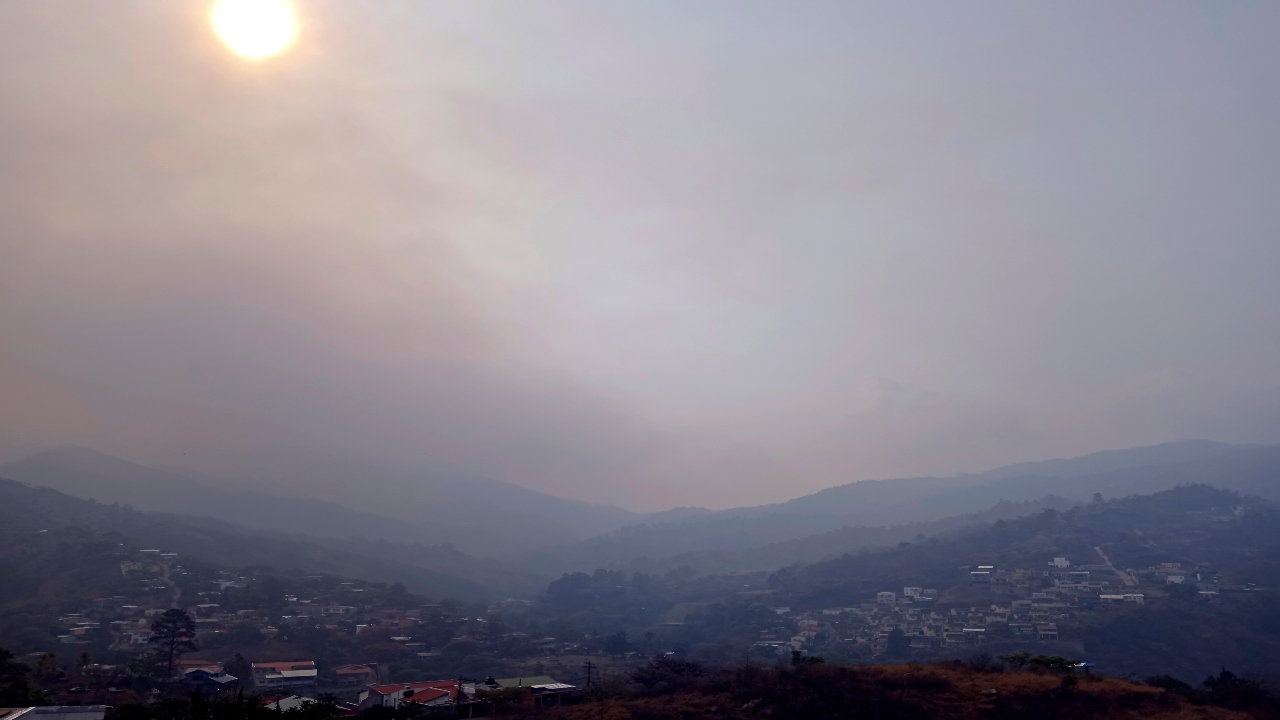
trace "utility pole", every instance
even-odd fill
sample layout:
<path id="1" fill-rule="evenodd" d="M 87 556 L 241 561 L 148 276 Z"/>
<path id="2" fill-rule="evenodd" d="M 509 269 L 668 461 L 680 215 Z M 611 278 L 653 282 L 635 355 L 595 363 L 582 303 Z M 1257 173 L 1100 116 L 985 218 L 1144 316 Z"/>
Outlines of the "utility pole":
<path id="1" fill-rule="evenodd" d="M 592 680 L 592 672 L 595 666 L 592 662 L 588 661 L 584 665 L 587 672 L 586 685 L 587 689 L 591 686 Z"/>
<path id="2" fill-rule="evenodd" d="M 463 686 L 464 678 L 460 675 L 457 680 L 457 695 L 455 701 L 455 707 L 459 708 L 458 713 L 461 717 L 460 708 L 464 700 Z M 474 704 L 468 703 L 468 718 L 472 718 L 475 710 Z"/>

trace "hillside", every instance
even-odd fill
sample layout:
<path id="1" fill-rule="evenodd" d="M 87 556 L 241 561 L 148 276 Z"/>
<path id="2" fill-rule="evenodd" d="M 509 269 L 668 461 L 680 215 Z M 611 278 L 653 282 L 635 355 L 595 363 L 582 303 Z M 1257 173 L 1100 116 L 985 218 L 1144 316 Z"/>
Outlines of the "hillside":
<path id="1" fill-rule="evenodd" d="M 674 662 L 657 662 L 636 674 L 652 686 L 630 690 L 618 684 L 599 689 L 596 700 L 539 714 L 557 720 L 598 720 L 628 718 L 684 720 L 732 718 L 780 720 L 822 718 L 876 718 L 972 720 L 996 718 L 1091 718 L 1095 720 L 1148 718 L 1211 719 L 1274 717 L 1275 701 L 1246 682 L 1215 683 L 1213 692 L 1179 694 L 1150 685 L 1080 673 L 1007 671 L 992 663 L 977 665 L 950 663 L 855 667 L 804 663 L 786 668 L 741 667 L 703 675 L 698 667 Z"/>
<path id="2" fill-rule="evenodd" d="M 564 499 L 512 485 L 482 479 L 420 478 L 406 484 L 395 502 L 376 502 L 378 486 L 366 479 L 377 475 L 375 469 L 353 468 L 350 486 L 358 491 L 343 502 L 318 496 L 319 488 L 304 492 L 284 484 L 242 479 L 215 478 L 145 466 L 82 447 L 64 446 L 35 454 L 0 467 L 0 475 L 36 486 L 48 487 L 78 498 L 127 505 L 142 510 L 204 516 L 252 528 L 346 539 L 356 537 L 424 545 L 452 544 L 475 556 L 506 557 L 538 548 L 568 543 L 642 520 L 643 516 L 617 508 Z"/>
<path id="3" fill-rule="evenodd" d="M 702 512 L 691 509 L 653 516 L 648 522 L 632 525 L 596 537 L 530 553 L 524 560 L 546 573 L 595 567 L 655 570 L 679 565 L 674 556 L 687 555 L 688 564 L 719 570 L 756 568 L 747 554 L 718 565 L 711 559 L 757 549 L 778 565 L 820 559 L 813 552 L 773 553 L 762 549 L 808 538 L 825 552 L 844 552 L 884 543 L 884 539 L 858 530 L 934 522 L 969 514 L 988 513 L 1002 503 L 1035 503 L 1050 495 L 1076 503 L 1087 502 L 1095 492 L 1110 497 L 1155 493 L 1181 485 L 1206 484 L 1272 499 L 1280 499 L 1280 447 L 1249 446 L 1197 441 L 1186 442 L 1091 454 L 1082 457 L 1012 465 L 979 474 L 939 478 L 909 478 L 863 481 L 834 487 L 779 504 Z M 837 531 L 847 534 L 848 543 L 825 543 L 815 537 Z"/>
<path id="4" fill-rule="evenodd" d="M 1275 609 L 1280 592 L 1280 510 L 1271 502 L 1197 484 L 1150 495 L 1097 501 L 1062 511 L 1047 510 L 1025 517 L 919 535 L 892 547 L 870 548 L 806 565 L 784 567 L 775 571 L 699 574 L 691 567 L 650 574 L 605 570 L 568 574 L 552 582 L 539 601 L 519 615 L 506 616 L 512 626 L 554 628 L 564 637 L 617 637 L 639 649 L 679 649 L 712 665 L 740 663 L 744 653 L 769 663 L 796 650 L 842 662 L 925 661 L 1022 650 L 1065 655 L 1094 662 L 1104 674 L 1171 675 L 1191 681 L 1226 667 L 1240 672 L 1280 674 L 1280 624 Z M 900 631 L 896 646 L 888 636 Z"/>
<path id="5" fill-rule="evenodd" d="M 532 572 L 551 575 L 583 569 L 604 568 L 659 572 L 686 565 L 700 572 L 744 571 L 812 561 L 858 549 L 888 545 L 970 524 L 1013 518 L 1042 507 L 1084 503 L 1096 491 L 1110 497 L 1162 491 L 1181 484 L 1205 483 L 1274 499 L 1280 498 L 1280 448 L 1190 441 L 1001 467 L 984 473 L 943 478 L 907 478 L 850 483 L 778 504 L 718 511 L 684 508 L 646 515 L 562 498 L 484 479 L 403 479 L 403 501 L 380 504 L 358 494 L 358 488 L 378 483 L 350 483 L 354 495 L 343 500 L 306 495 L 277 483 L 211 478 L 147 467 L 83 448 L 64 447 L 37 454 L 0 468 L 0 475 L 82 497 L 130 505 L 138 509 L 203 516 L 249 528 L 342 540 L 340 547 L 382 541 L 405 545 L 452 545 L 470 557 L 494 557 L 518 563 Z"/>
<path id="6" fill-rule="evenodd" d="M 999 467 L 982 473 L 953 476 L 870 480 L 841 485 L 776 504 L 722 511 L 720 516 L 844 516 L 895 522 L 911 522 L 983 509 L 1000 500 L 1026 501 L 1052 494 L 1085 500 L 1096 491 L 1112 497 L 1155 492 L 1183 484 L 1206 483 L 1260 495 L 1280 494 L 1273 470 L 1280 467 L 1280 447 L 1239 445 L 1202 441 L 1182 442 L 1102 452 L 1071 458 L 1022 463 Z"/>
<path id="7" fill-rule="evenodd" d="M 218 578 L 249 583 L 239 595 L 265 592 L 269 576 L 284 579 L 299 592 L 337 592 L 348 605 L 402 582 L 408 590 L 487 601 L 457 615 L 475 620 L 467 630 L 445 624 L 426 635 L 430 653 L 412 666 L 442 673 L 491 673 L 550 654 L 679 653 L 716 667 L 741 663 L 744 656 L 770 665 L 795 650 L 837 662 L 925 661 L 1026 650 L 1090 660 L 1105 674 L 1170 675 L 1192 681 L 1226 666 L 1237 672 L 1280 673 L 1280 625 L 1274 610 L 1280 585 L 1280 510 L 1267 501 L 1205 486 L 1188 486 L 1152 495 L 1097 501 L 1061 511 L 1049 509 L 1021 518 L 918 532 L 908 541 L 772 571 L 701 574 L 688 566 L 659 574 L 607 571 L 568 574 L 550 583 L 534 600 L 489 601 L 538 589 L 537 580 L 447 547 L 412 546 L 381 541 L 328 541 L 250 530 L 213 520 L 144 512 L 71 498 L 54 491 L 2 480 L 0 487 L 0 643 L 26 651 L 50 648 L 59 613 L 83 613 L 110 598 L 147 594 L 146 602 L 114 599 L 107 604 L 164 607 L 175 590 L 215 594 Z M 137 558 L 149 550 L 177 553 L 183 577 L 153 576 L 141 586 L 123 570 L 121 558 Z M 345 644 L 358 632 L 353 624 L 315 646 L 333 662 L 359 661 Z M 343 577 L 380 584 L 367 596 L 337 580 Z M 1142 603 L 1103 601 L 1122 593 L 1146 598 Z M 992 565 L 980 583 L 971 574 L 980 565 Z M 838 546 L 850 539 L 838 533 L 822 542 Z M 1037 635 L 1043 624 L 1054 624 L 1054 638 Z"/>
<path id="8" fill-rule="evenodd" d="M 774 602 L 801 608 L 848 607 L 886 590 L 897 592 L 908 585 L 938 588 L 937 611 L 976 608 L 994 643 L 1026 642 L 1004 631 L 1014 620 L 992 622 L 1012 601 L 1039 591 L 1054 607 L 1061 640 L 1076 643 L 1076 650 L 1108 672 L 1169 673 L 1183 678 L 1200 676 L 1222 666 L 1254 672 L 1280 673 L 1280 620 L 1273 610 L 1280 586 L 1280 513 L 1273 504 L 1206 486 L 1188 486 L 1152 495 L 1091 504 L 1060 513 L 1051 511 L 886 551 L 845 556 L 776 575 Z M 1095 582 L 1108 583 L 1112 589 L 1071 589 L 1071 582 L 1051 580 L 1045 564 L 1055 557 L 1065 557 Z M 1145 605 L 1099 606 L 1098 594 L 1136 592 L 1146 594 Z M 969 572 L 983 563 L 996 567 L 996 581 L 974 584 Z M 1189 578 L 1177 586 L 1165 581 L 1175 572 Z M 1107 560 L 1134 582 L 1132 586 L 1107 565 Z"/>
<path id="9" fill-rule="evenodd" d="M 51 542 L 125 543 L 172 552 L 226 569 L 265 566 L 388 582 L 399 582 L 418 592 L 468 598 L 488 598 L 529 591 L 538 583 L 537 578 L 509 569 L 495 561 L 485 561 L 467 556 L 451 546 L 408 545 L 369 541 L 318 540 L 304 536 L 251 529 L 207 518 L 146 512 L 74 498 L 47 488 L 32 488 L 15 481 L 0 479 L 0 567 L 7 577 L 27 578 L 20 584 L 9 586 L 28 588 L 31 592 L 58 576 L 36 560 Z"/>
<path id="10" fill-rule="evenodd" d="M 700 573 L 771 570 L 796 563 L 808 563 L 860 549 L 884 547 L 969 526 L 979 526 L 1033 514 L 1048 509 L 1064 510 L 1082 503 L 1048 495 L 1038 500 L 1015 503 L 1003 500 L 984 510 L 925 522 L 890 525 L 845 525 L 842 517 L 797 517 L 727 518 L 699 523 L 663 524 L 632 526 L 564 548 L 540 552 L 527 558 L 529 567 L 547 575 L 593 567 L 655 573 L 686 567 Z"/>

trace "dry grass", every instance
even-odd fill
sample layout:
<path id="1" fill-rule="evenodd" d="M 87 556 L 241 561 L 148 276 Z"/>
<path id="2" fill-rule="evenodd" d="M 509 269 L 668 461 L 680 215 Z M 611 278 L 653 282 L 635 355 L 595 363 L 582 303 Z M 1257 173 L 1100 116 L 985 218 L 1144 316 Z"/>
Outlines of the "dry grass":
<path id="1" fill-rule="evenodd" d="M 1062 675 L 1030 672 L 980 672 L 958 663 L 852 667 L 818 665 L 795 669 L 758 670 L 756 676 L 743 678 L 742 671 L 729 671 L 708 678 L 695 686 L 664 694 L 611 699 L 542 711 L 540 715 L 553 720 L 727 720 L 797 720 L 813 718 L 887 718 L 943 720 L 1085 718 L 1093 720 L 1243 720 L 1250 716 L 1218 707 L 1194 705 L 1181 696 L 1153 687 L 1112 678 L 1077 675 L 1065 682 Z"/>

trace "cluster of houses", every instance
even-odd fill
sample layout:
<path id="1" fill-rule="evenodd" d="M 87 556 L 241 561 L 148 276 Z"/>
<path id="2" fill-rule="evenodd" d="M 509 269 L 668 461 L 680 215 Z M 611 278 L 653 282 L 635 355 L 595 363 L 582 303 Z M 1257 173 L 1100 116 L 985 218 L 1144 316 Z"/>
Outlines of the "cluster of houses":
<path id="1" fill-rule="evenodd" d="M 1132 571 L 1134 576 L 1152 584 L 1169 586 L 1194 587 L 1200 598 L 1214 603 L 1220 595 L 1220 576 L 1206 563 L 1198 563 L 1194 565 L 1186 565 L 1176 562 L 1165 562 L 1142 571 Z"/>
<path id="2" fill-rule="evenodd" d="M 105 645 L 115 651 L 140 651 L 150 647 L 151 627 L 157 616 L 174 606 L 185 610 L 194 622 L 199 644 L 204 645 L 235 628 L 252 627 L 267 641 L 280 633 L 280 626 L 303 624 L 332 625 L 338 621 L 348 625 L 362 615 L 353 628 L 357 632 L 373 627 L 412 628 L 418 623 L 412 611 L 374 611 L 337 602 L 286 596 L 283 616 L 264 617 L 259 608 L 229 607 L 222 600 L 227 594 L 245 590 L 250 579 L 222 571 L 215 579 L 195 584 L 204 589 L 187 596 L 178 591 L 177 579 L 191 574 L 180 565 L 178 554 L 153 550 L 140 550 L 123 554 L 119 566 L 121 577 L 131 582 L 123 585 L 126 593 L 97 599 L 80 613 L 66 614 L 57 620 L 61 629 L 58 639 L 62 645 Z M 334 594 L 357 598 L 364 590 L 349 583 L 341 583 Z M 399 636 L 409 650 L 423 650 L 422 643 L 412 643 L 406 632 Z"/>
<path id="3" fill-rule="evenodd" d="M 874 597 L 854 606 L 825 609 L 817 613 L 805 613 L 794 618 L 795 632 L 788 638 L 779 638 L 776 632 L 764 632 L 756 645 L 760 649 L 772 649 L 780 655 L 795 651 L 806 652 L 816 645 L 840 642 L 868 646 L 874 654 L 883 654 L 888 648 L 890 634 L 897 630 L 906 636 L 913 647 L 948 644 L 952 639 L 950 632 L 955 621 L 948 613 L 939 611 L 936 606 L 938 594 L 937 589 L 918 587 L 904 587 L 901 594 L 889 591 L 880 592 Z M 775 611 L 787 612 L 790 608 L 775 608 Z"/>
<path id="4" fill-rule="evenodd" d="M 426 708 L 483 704 L 487 701 L 486 693 L 501 690 L 528 688 L 521 696 L 523 701 L 535 706 L 554 706 L 579 688 L 544 675 L 540 676 L 476 680 L 455 679 L 388 682 L 384 670 L 377 664 L 347 664 L 332 669 L 333 681 L 339 687 L 321 687 L 320 674 L 315 662 L 308 660 L 250 663 L 248 676 L 242 681 L 220 664 L 197 660 L 180 662 L 180 685 L 185 691 L 215 697 L 246 689 L 262 695 L 265 703 L 272 707 L 286 710 L 312 701 L 322 691 L 341 697 L 338 710 L 352 716 L 372 707 L 380 706 L 395 709 L 408 705 Z"/>
<path id="5" fill-rule="evenodd" d="M 194 623 L 197 647 L 209 648 L 236 641 L 247 633 L 268 647 L 276 636 L 302 626 L 353 635 L 376 632 L 380 642 L 392 643 L 403 650 L 402 658 L 431 659 L 439 654 L 425 642 L 424 612 L 439 623 L 441 616 L 465 639 L 483 634 L 489 623 L 482 619 L 441 615 L 439 605 L 416 608 L 386 607 L 366 597 L 367 587 L 314 575 L 307 581 L 316 588 L 312 597 L 285 594 L 270 607 L 245 607 L 245 594 L 254 592 L 254 579 L 225 572 L 192 578 L 176 554 L 156 550 L 121 551 L 119 565 L 123 594 L 95 599 L 80 612 L 58 617 L 60 656 L 88 655 L 90 650 L 103 648 L 135 655 L 152 647 L 152 623 L 173 606 L 184 610 Z M 357 663 L 321 668 L 312 660 L 248 663 L 232 668 L 208 659 L 182 658 L 175 662 L 173 681 L 181 693 L 225 696 L 242 690 L 263 696 L 264 702 L 282 710 L 300 706 L 325 693 L 342 698 L 341 710 L 353 715 L 371 707 L 477 705 L 490 702 L 485 693 L 515 688 L 528 690 L 505 694 L 529 705 L 554 705 L 579 688 L 544 675 L 532 677 L 395 681 L 384 663 Z M 92 699 L 86 688 L 74 687 L 57 694 L 71 702 L 110 701 L 121 691 L 105 683 Z M 498 640 L 517 635 L 536 651 L 562 652 L 565 644 L 550 638 L 538 641 L 504 629 Z M 89 666 L 103 678 L 116 677 L 123 666 L 97 665 Z M 159 691 L 148 691 L 141 699 L 158 700 Z M 36 653 L 23 659 L 34 665 L 42 654 Z"/>
<path id="6" fill-rule="evenodd" d="M 1049 559 L 1045 569 L 1007 568 L 986 563 L 965 569 L 970 584 L 990 588 L 999 601 L 983 607 L 950 603 L 941 608 L 937 589 L 904 586 L 901 593 L 886 590 L 853 606 L 832 608 L 794 616 L 790 637 L 779 631 L 762 631 L 756 648 L 782 655 L 840 642 L 864 647 L 877 657 L 891 650 L 891 635 L 898 630 L 904 644 L 913 649 L 937 649 L 984 644 L 994 638 L 1059 642 L 1059 624 L 1081 613 L 1105 611 L 1107 607 L 1145 605 L 1147 594 L 1138 590 L 1142 583 L 1163 585 L 1195 585 L 1202 598 L 1211 600 L 1217 596 L 1219 578 L 1205 563 L 1192 568 L 1173 561 L 1143 570 L 1119 570 L 1107 564 L 1073 564 L 1066 556 Z M 780 614 L 790 614 L 790 608 L 774 608 Z"/>

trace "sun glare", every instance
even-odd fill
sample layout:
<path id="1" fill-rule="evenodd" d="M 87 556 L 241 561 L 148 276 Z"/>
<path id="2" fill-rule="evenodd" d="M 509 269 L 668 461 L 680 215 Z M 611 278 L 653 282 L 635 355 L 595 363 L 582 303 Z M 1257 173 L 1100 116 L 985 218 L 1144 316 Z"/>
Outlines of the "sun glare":
<path id="1" fill-rule="evenodd" d="M 245 58 L 255 60 L 267 58 L 281 53 L 293 43 L 298 33 L 298 23 L 292 7 L 286 0 L 219 0 L 212 10 L 212 22 L 214 30 L 233 53 Z"/>

